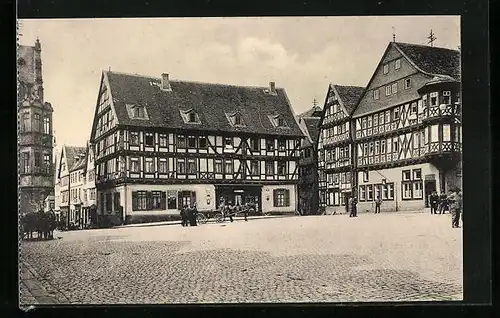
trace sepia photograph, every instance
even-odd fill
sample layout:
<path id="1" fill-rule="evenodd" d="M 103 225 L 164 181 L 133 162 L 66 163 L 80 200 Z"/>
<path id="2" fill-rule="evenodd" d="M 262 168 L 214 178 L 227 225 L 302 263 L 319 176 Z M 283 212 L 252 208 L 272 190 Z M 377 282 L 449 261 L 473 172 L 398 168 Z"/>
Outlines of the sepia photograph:
<path id="1" fill-rule="evenodd" d="M 370 16 L 30 19 L 18 19 L 17 58 L 19 269 L 19 299 L 21 308 L 40 305 L 327 303 L 463 301 L 463 260 L 461 16 L 422 16 Z"/>

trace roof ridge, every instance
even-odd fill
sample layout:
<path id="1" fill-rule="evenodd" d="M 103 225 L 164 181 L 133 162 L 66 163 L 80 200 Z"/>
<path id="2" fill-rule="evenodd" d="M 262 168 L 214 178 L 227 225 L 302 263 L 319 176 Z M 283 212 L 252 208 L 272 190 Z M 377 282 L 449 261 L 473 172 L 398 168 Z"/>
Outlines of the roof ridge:
<path id="1" fill-rule="evenodd" d="M 392 42 L 395 43 L 397 45 L 399 44 L 415 46 L 428 48 L 433 49 L 439 49 L 453 51 L 459 53 L 461 53 L 460 50 L 453 49 L 439 46 L 430 46 L 422 44 L 418 44 L 403 42 Z"/>
<path id="2" fill-rule="evenodd" d="M 334 86 L 338 87 L 342 87 L 357 88 L 364 89 L 367 87 L 355 85 L 345 85 L 335 84 L 331 84 Z"/>
<path id="3" fill-rule="evenodd" d="M 187 80 L 169 79 L 170 82 L 187 83 L 197 84 L 210 85 L 225 86 L 229 87 L 248 88 L 254 88 L 265 89 L 270 87 L 268 86 L 263 86 L 241 85 L 227 84 L 221 83 L 217 83 L 205 82 L 201 81 Z M 109 73 L 113 73 L 123 75 L 138 77 L 146 78 L 150 79 L 161 80 L 161 78 L 160 77 L 156 77 L 131 73 L 116 71 L 104 71 L 102 72 Z M 281 87 L 276 87 L 276 89 L 283 89 L 281 90 L 285 89 Z"/>

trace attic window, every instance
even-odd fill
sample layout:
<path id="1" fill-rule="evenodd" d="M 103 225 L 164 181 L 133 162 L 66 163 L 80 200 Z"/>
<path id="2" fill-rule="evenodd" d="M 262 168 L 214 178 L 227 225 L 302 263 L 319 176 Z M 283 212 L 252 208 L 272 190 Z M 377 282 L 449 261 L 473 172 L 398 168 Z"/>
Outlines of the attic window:
<path id="1" fill-rule="evenodd" d="M 127 111 L 130 118 L 133 119 L 145 119 L 145 120 L 149 119 L 149 118 L 146 107 L 142 105 L 134 104 L 126 104 Z"/>
<path id="2" fill-rule="evenodd" d="M 185 123 L 195 124 L 199 124 L 200 122 L 200 120 L 198 114 L 192 109 L 188 109 L 190 110 L 180 110 L 182 119 L 183 119 Z"/>
<path id="3" fill-rule="evenodd" d="M 269 115 L 270 120 L 274 127 L 279 128 L 287 128 L 288 126 L 285 120 L 281 114 L 280 115 L 270 116 Z"/>
<path id="4" fill-rule="evenodd" d="M 237 112 L 234 113 L 230 114 L 227 114 L 226 112 L 226 116 L 233 127 L 244 127 L 245 125 L 241 113 Z"/>

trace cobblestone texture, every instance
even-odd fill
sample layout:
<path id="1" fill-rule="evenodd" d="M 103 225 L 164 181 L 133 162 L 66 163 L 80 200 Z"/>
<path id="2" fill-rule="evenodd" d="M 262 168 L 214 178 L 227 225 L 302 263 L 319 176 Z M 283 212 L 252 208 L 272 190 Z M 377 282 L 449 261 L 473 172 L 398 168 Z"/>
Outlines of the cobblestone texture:
<path id="1" fill-rule="evenodd" d="M 153 227 L 94 230 L 57 233 L 58 240 L 40 242 L 23 242 L 21 246 L 21 305 L 42 303 L 47 304 L 170 303 L 295 302 L 407 301 L 438 300 L 462 300 L 462 230 L 451 228 L 451 221 L 447 215 L 390 215 L 380 214 L 349 218 L 343 215 L 300 217 L 205 225 L 185 228 L 170 225 Z"/>

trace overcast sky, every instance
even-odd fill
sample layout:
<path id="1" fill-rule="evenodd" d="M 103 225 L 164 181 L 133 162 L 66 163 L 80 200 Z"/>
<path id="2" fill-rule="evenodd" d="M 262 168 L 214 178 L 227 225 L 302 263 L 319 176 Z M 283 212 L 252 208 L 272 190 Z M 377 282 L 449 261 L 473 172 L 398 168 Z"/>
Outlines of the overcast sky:
<path id="1" fill-rule="evenodd" d="M 394 26 L 397 41 L 420 44 L 426 44 L 431 27 L 436 36 L 435 46 L 457 49 L 460 44 L 460 21 L 458 16 L 393 17 L 223 18 L 131 19 L 21 20 L 20 45 L 33 45 L 38 36 L 41 43 L 45 100 L 51 103 L 54 109 L 54 124 L 57 146 L 64 144 L 84 146 L 89 137 L 96 101 L 101 71 L 109 69 L 116 71 L 160 77 L 161 72 L 169 73 L 171 79 L 254 86 L 267 86 L 271 80 L 276 82 L 276 86 L 285 88 L 295 112 L 300 113 L 311 107 L 314 97 L 322 104 L 329 83 L 365 86 L 369 80 L 386 47 L 391 40 Z"/>

